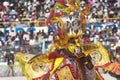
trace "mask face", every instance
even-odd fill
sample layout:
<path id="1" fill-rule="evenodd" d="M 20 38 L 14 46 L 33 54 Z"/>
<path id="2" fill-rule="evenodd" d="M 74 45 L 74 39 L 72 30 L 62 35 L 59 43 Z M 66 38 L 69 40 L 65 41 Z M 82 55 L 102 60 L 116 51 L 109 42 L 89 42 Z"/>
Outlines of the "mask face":
<path id="1" fill-rule="evenodd" d="M 81 57 L 83 55 L 82 50 L 82 48 L 80 46 L 79 39 L 77 38 L 70 38 L 68 41 L 68 47 L 67 48 L 69 51 L 71 53 L 77 57 Z"/>
<path id="2" fill-rule="evenodd" d="M 68 50 L 73 54 L 76 47 L 76 43 L 74 39 L 70 39 L 68 42 Z"/>

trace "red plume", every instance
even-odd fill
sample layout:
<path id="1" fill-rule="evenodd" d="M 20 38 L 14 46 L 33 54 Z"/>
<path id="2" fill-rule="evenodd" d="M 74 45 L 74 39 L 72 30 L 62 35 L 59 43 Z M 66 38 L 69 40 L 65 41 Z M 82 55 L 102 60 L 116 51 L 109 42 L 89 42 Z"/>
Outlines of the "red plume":
<path id="1" fill-rule="evenodd" d="M 57 0 L 57 2 L 64 6 L 65 6 L 66 2 L 65 4 L 65 0 Z"/>
<path id="2" fill-rule="evenodd" d="M 47 24 L 52 22 L 51 21 L 51 20 L 54 16 L 54 9 L 51 9 L 50 14 L 47 20 Z"/>
<path id="3" fill-rule="evenodd" d="M 65 33 L 64 30 L 60 29 L 58 29 L 58 35 L 60 38 L 64 38 Z"/>

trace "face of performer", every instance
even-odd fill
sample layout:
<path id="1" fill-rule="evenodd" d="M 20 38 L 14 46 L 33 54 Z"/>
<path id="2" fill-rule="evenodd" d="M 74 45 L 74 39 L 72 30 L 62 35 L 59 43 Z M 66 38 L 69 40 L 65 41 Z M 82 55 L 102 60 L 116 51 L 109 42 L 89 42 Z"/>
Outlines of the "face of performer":
<path id="1" fill-rule="evenodd" d="M 84 54 L 82 52 L 82 48 L 80 46 L 79 39 L 75 38 L 77 39 L 74 38 L 70 38 L 72 39 L 69 39 L 68 43 L 68 47 L 67 47 L 70 52 L 77 57 L 79 57 L 79 58 L 83 56 Z"/>

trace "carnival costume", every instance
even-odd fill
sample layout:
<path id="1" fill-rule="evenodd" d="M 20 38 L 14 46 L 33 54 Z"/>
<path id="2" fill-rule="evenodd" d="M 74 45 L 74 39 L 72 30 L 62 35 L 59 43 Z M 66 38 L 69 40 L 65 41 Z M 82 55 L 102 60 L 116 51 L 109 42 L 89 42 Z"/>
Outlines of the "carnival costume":
<path id="1" fill-rule="evenodd" d="M 109 58 L 106 50 L 102 47 L 101 43 L 98 42 L 94 44 L 83 44 L 82 41 L 82 35 L 85 30 L 86 21 L 84 20 L 86 15 L 90 9 L 90 7 L 87 7 L 88 9 L 82 11 L 80 15 L 79 15 L 81 18 L 81 25 L 76 27 L 76 29 L 73 28 L 73 29 L 68 32 L 65 27 L 63 22 L 62 19 L 57 16 L 55 16 L 55 12 L 53 8 L 51 12 L 51 13 L 47 20 L 47 23 L 52 23 L 52 20 L 59 23 L 60 25 L 58 29 L 57 30 L 57 34 L 54 36 L 53 43 L 54 41 L 53 46 L 51 46 L 49 50 L 45 52 L 45 54 L 33 56 L 30 60 L 28 55 L 26 57 L 19 55 L 19 57 L 21 56 L 22 58 L 23 59 L 19 58 L 19 61 L 21 61 L 23 71 L 28 80 L 90 80 L 88 79 L 95 80 L 102 80 L 101 76 L 99 74 L 94 68 L 94 66 L 100 66 L 105 64 L 109 62 Z M 71 10 L 68 11 L 73 11 L 73 9 L 71 9 L 68 7 L 66 8 Z M 64 1 L 65 0 L 59 0 L 60 2 L 60 3 Z M 78 0 L 73 0 L 76 1 Z M 71 4 L 74 5 L 76 4 Z M 88 72 L 90 73 L 87 73 Z M 87 76 L 88 75 L 90 76 Z"/>

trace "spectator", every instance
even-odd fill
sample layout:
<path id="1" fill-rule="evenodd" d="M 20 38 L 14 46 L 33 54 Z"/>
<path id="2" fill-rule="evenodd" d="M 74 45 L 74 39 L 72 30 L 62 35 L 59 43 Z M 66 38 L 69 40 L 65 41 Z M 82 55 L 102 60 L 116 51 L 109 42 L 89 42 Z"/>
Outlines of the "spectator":
<path id="1" fill-rule="evenodd" d="M 41 12 L 42 10 L 42 16 L 44 13 L 45 9 L 44 8 L 45 4 L 45 0 L 39 0 L 40 6 Z"/>
<path id="2" fill-rule="evenodd" d="M 10 74 L 10 72 L 12 72 L 12 76 L 14 76 L 14 71 L 13 67 L 14 63 L 14 51 L 10 51 L 9 55 L 8 53 L 7 55 L 7 59 L 8 59 L 7 63 L 9 67 L 8 73 L 8 77 Z"/>
<path id="3" fill-rule="evenodd" d="M 118 30 L 116 26 L 115 25 L 112 29 L 112 32 L 113 34 L 117 33 Z"/>

